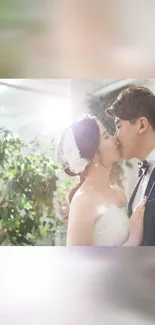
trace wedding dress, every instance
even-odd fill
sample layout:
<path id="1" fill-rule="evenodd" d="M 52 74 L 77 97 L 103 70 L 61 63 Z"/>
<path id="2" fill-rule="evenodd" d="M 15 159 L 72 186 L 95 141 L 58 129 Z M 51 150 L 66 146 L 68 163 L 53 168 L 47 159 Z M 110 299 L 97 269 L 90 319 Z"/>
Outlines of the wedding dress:
<path id="1" fill-rule="evenodd" d="M 126 241 L 128 237 L 129 225 L 129 221 L 126 208 L 119 208 L 113 205 L 108 205 L 110 206 L 105 207 L 103 212 L 96 223 L 93 235 L 93 246 L 120 246 Z"/>

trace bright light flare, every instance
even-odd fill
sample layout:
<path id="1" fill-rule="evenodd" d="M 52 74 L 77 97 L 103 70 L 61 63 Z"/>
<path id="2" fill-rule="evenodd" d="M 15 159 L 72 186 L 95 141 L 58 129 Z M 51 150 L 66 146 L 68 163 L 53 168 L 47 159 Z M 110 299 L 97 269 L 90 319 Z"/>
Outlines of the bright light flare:
<path id="1" fill-rule="evenodd" d="M 61 132 L 61 131 L 72 123 L 74 114 L 73 109 L 71 106 L 71 102 L 69 99 L 63 98 L 55 98 L 46 103 L 46 107 L 43 107 L 40 118 L 42 119 L 42 122 L 45 127 L 45 133 L 48 134 L 57 134 Z"/>

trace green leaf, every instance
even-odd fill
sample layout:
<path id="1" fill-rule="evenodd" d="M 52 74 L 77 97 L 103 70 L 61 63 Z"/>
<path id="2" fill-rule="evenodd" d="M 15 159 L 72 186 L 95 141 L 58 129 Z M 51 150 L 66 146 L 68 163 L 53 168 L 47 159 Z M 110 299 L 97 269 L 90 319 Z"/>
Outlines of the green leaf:
<path id="1" fill-rule="evenodd" d="M 0 243 L 3 244 L 8 243 L 12 245 L 35 245 L 39 238 L 44 238 L 55 231 L 53 224 L 56 224 L 53 203 L 53 198 L 57 185 L 56 186 L 57 178 L 56 173 L 58 168 L 56 164 L 53 160 L 46 156 L 46 150 L 42 147 L 40 143 L 34 141 L 33 146 L 33 152 L 27 154 L 32 144 L 25 144 L 19 137 L 8 130 L 1 128 L 0 131 L 0 178 L 4 183 L 1 190 L 1 195 L 4 199 L 4 203 L 0 208 L 0 220 L 2 224 L 2 228 L 7 230 L 4 236 L 0 238 Z M 43 224 L 43 215 L 48 212 L 53 221 L 51 227 L 46 220 Z M 25 152 L 22 148 L 26 148 Z"/>

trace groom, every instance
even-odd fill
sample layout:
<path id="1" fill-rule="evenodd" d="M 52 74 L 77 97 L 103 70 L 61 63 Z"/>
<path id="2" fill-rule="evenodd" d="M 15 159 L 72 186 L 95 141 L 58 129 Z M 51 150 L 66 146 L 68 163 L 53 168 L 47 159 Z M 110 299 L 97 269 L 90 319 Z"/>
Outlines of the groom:
<path id="1" fill-rule="evenodd" d="M 155 96 L 148 88 L 137 86 L 123 90 L 111 107 L 107 109 L 107 113 L 115 117 L 115 122 L 117 131 L 116 135 L 120 145 L 121 154 L 124 159 L 138 158 L 141 162 L 139 168 L 139 181 L 135 188 L 129 201 L 128 209 L 129 217 L 146 194 L 148 200 L 144 217 L 144 234 L 142 246 L 155 246 Z"/>

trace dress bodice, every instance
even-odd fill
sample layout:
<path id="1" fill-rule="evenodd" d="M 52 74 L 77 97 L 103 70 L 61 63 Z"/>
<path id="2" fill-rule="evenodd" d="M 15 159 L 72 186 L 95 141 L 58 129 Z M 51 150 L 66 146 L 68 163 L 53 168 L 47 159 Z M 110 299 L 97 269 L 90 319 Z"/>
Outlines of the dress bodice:
<path id="1" fill-rule="evenodd" d="M 93 236 L 93 245 L 96 246 L 120 246 L 126 241 L 128 237 L 129 227 L 129 221 L 126 208 L 119 208 L 113 205 L 108 205 L 110 206 L 104 207 L 104 211 L 103 213 L 99 218 L 96 223 Z"/>

